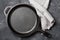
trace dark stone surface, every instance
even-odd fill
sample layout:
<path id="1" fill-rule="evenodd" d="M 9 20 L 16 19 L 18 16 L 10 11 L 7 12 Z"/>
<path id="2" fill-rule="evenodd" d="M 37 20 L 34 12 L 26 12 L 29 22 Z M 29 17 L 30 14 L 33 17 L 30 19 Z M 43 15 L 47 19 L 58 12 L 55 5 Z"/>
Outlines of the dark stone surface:
<path id="1" fill-rule="evenodd" d="M 12 4 L 13 5 L 19 2 L 19 3 L 23 2 L 21 3 L 28 3 L 28 1 L 26 0 L 0 0 L 0 40 L 60 40 L 60 0 L 51 0 L 50 4 L 48 9 L 51 14 L 52 14 L 55 19 L 56 22 L 53 28 L 49 31 L 48 32 L 52 34 L 53 37 L 52 38 L 48 38 L 44 36 L 39 33 L 37 33 L 34 35 L 30 37 L 26 38 L 21 38 L 14 35 L 9 28 L 6 22 L 6 18 L 4 14 L 3 13 L 4 9 L 7 5 L 11 5 Z"/>

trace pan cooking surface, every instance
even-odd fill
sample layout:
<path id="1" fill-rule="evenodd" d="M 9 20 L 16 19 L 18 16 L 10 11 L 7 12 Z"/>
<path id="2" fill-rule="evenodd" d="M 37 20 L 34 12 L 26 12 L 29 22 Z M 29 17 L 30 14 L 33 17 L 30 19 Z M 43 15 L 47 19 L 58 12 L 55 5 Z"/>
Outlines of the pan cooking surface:
<path id="1" fill-rule="evenodd" d="M 30 31 L 35 25 L 36 27 L 37 18 L 35 12 L 31 9 L 27 7 L 20 7 L 22 8 L 17 8 L 12 14 L 10 20 L 11 24 L 13 29 L 16 30 L 16 31 L 22 33 L 20 32 L 25 32 Z"/>

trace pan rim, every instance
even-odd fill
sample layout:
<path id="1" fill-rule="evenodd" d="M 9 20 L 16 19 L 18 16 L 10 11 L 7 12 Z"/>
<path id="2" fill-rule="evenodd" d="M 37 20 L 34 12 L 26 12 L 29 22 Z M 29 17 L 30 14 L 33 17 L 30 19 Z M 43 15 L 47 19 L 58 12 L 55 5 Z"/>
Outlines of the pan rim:
<path id="1" fill-rule="evenodd" d="M 31 32 L 36 28 L 38 20 L 38 17 L 37 16 L 38 16 L 36 11 L 35 8 L 27 4 L 20 4 L 13 6 L 8 13 L 7 18 L 7 22 L 10 28 L 15 32 L 19 34 L 21 33 L 22 34 L 30 33 Z M 18 31 L 14 30 L 14 27 L 13 29 L 10 22 L 10 18 L 13 11 L 17 8 L 19 7 L 27 7 L 31 9 L 35 12 L 37 19 L 36 22 L 35 27 L 33 26 L 34 27 L 30 29 L 29 32 L 16 32 Z M 30 32 L 30 30 L 31 30 L 31 31 Z"/>

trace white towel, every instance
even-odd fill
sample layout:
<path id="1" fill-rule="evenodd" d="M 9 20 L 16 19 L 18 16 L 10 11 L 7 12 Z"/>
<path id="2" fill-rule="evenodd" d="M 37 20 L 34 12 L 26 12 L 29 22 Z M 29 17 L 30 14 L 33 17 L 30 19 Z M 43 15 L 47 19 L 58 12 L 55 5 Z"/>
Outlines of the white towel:
<path id="1" fill-rule="evenodd" d="M 47 10 L 49 2 L 49 0 L 29 0 L 30 4 L 35 7 L 36 10 L 39 17 L 41 17 L 41 20 L 42 30 L 46 31 L 44 30 L 49 29 L 50 29 L 54 23 L 54 19 L 51 15 Z M 53 23 L 52 24 L 52 22 L 53 22 Z"/>

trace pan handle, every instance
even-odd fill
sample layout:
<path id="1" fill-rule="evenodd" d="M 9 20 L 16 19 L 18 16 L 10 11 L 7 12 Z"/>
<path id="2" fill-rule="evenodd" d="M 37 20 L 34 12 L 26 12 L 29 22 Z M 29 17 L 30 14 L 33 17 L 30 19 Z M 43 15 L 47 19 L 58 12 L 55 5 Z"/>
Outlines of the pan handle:
<path id="1" fill-rule="evenodd" d="M 42 31 L 43 35 L 47 37 L 48 38 L 52 38 L 52 34 L 48 33 L 50 32 Z"/>
<path id="2" fill-rule="evenodd" d="M 52 38 L 52 34 L 46 31 L 48 30 L 45 30 L 45 31 L 41 29 L 40 28 L 41 25 L 39 25 L 37 29 L 39 29 L 37 31 L 41 33 L 48 38 Z M 39 24 L 40 24 L 40 23 L 39 22 Z"/>
<path id="3" fill-rule="evenodd" d="M 11 6 L 7 6 L 4 10 L 4 15 L 7 16 L 8 12 L 11 8 Z"/>

